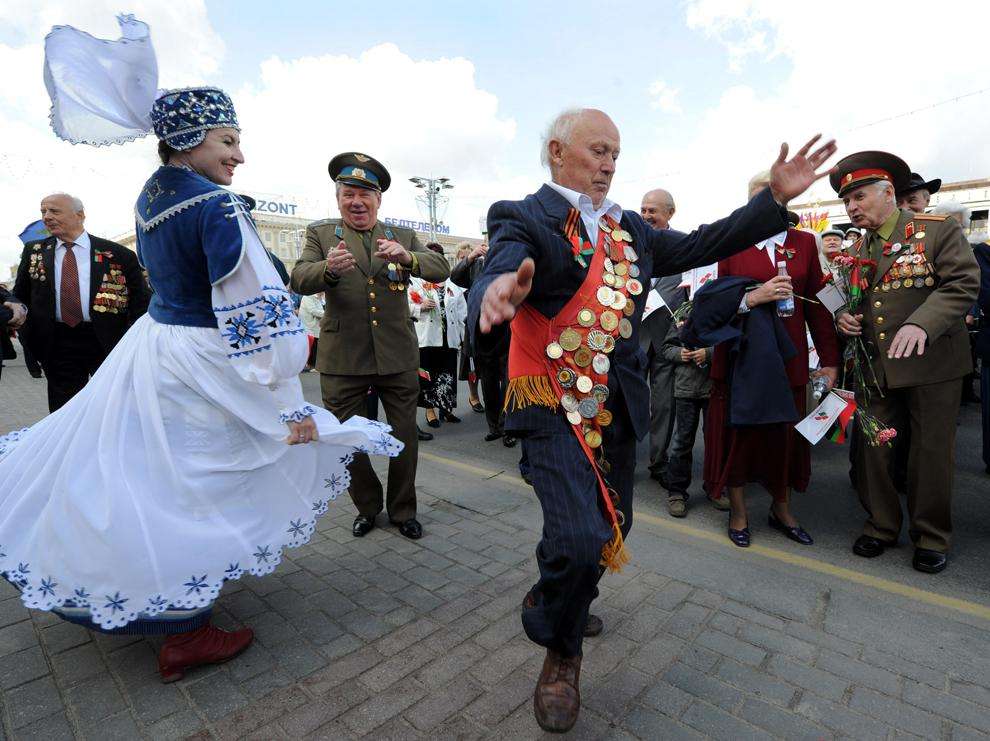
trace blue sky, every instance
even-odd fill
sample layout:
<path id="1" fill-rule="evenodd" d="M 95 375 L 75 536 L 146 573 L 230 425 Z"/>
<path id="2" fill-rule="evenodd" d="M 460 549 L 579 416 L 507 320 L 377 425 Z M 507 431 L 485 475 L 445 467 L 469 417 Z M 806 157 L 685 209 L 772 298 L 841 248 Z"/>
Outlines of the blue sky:
<path id="1" fill-rule="evenodd" d="M 815 131 L 837 136 L 841 154 L 868 148 L 897 152 L 925 176 L 956 180 L 990 175 L 990 152 L 978 139 L 990 112 L 988 93 L 863 129 L 862 125 L 986 87 L 990 69 L 983 36 L 990 25 L 990 4 L 945 0 L 936 15 L 927 1 L 905 0 L 894 14 L 887 3 L 835 0 L 826 5 L 777 0 L 680 0 L 676 2 L 553 2 L 409 3 L 233 2 L 229 0 L 92 0 L 88 2 L 9 0 L 0 10 L 0 64 L 11 71 L 0 94 L 0 199 L 0 265 L 10 265 L 19 252 L 13 237 L 34 215 L 41 195 L 65 189 L 83 198 L 91 231 L 110 237 L 131 228 L 133 197 L 155 166 L 153 140 L 98 150 L 57 141 L 46 123 L 48 104 L 41 77 L 43 36 L 54 23 L 70 24 L 104 38 L 118 37 L 114 14 L 127 10 L 151 25 L 163 88 L 209 81 L 231 91 L 241 117 L 247 163 L 239 169 L 234 188 L 305 202 L 312 218 L 335 214 L 325 168 L 330 155 L 349 149 L 363 149 L 385 161 L 396 185 L 386 194 L 382 215 L 417 217 L 410 175 L 446 175 L 456 184 L 446 219 L 456 233 L 474 236 L 490 202 L 534 191 L 547 176 L 539 164 L 539 135 L 554 114 L 571 105 L 600 107 L 610 113 L 621 131 L 623 149 L 611 196 L 628 208 L 636 208 L 643 191 L 666 186 L 679 204 L 674 226 L 688 230 L 741 204 L 749 176 L 770 164 L 782 139 L 797 145 Z M 863 56 L 842 48 L 877 36 L 903 41 Z M 831 198 L 828 188 L 819 184 L 804 199 Z M 924 47 L 924 59 L 903 52 Z"/>

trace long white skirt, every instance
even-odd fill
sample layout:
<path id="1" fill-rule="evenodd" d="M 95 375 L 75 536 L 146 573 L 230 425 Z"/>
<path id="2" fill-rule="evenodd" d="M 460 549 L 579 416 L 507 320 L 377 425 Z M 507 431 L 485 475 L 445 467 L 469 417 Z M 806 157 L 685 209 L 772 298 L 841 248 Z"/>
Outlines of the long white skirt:
<path id="1" fill-rule="evenodd" d="M 216 329 L 163 325 L 145 315 L 131 328 L 84 389 L 65 406 L 28 429 L 0 438 L 0 573 L 21 587 L 23 603 L 33 609 L 88 608 L 92 621 L 108 631 L 174 608 L 201 608 L 213 602 L 225 579 L 270 573 L 281 560 L 283 547 L 306 543 L 329 502 L 349 486 L 348 464 L 355 452 L 396 456 L 403 448 L 385 425 L 357 417 L 342 424 L 325 409 L 313 409 L 321 439 L 317 443 L 289 446 L 270 389 L 243 381 L 230 364 Z"/>

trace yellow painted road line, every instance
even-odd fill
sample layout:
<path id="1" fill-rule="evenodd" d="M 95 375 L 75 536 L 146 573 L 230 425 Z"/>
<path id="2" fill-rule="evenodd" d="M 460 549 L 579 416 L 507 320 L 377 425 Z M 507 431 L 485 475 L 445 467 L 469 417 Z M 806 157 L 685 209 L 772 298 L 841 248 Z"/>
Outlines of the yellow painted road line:
<path id="1" fill-rule="evenodd" d="M 755 554 L 784 563 L 938 607 L 953 610 L 990 621 L 990 607 L 980 604 L 924 590 L 891 580 L 867 574 L 788 552 L 760 545 L 752 545 L 744 550 L 732 545 L 724 535 L 640 512 L 635 512 L 635 521 L 648 523 L 656 527 L 697 539 L 704 540 L 733 551 L 736 555 L 745 557 Z M 531 488 L 519 477 L 508 472 L 487 469 L 431 453 L 420 451 L 418 457 L 486 479 L 493 479 L 527 489 Z"/>

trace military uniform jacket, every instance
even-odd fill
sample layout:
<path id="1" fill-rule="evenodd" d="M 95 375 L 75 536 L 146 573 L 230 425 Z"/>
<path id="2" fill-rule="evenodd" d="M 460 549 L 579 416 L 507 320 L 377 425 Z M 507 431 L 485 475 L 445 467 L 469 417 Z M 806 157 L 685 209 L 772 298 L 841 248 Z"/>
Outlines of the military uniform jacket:
<path id="1" fill-rule="evenodd" d="M 148 310 L 149 294 L 136 254 L 121 245 L 90 234 L 90 293 L 80 297 L 83 302 L 89 301 L 89 314 L 93 330 L 104 352 L 109 353 L 133 323 Z M 56 319 L 56 305 L 55 292 L 60 289 L 55 283 L 55 259 L 56 237 L 50 237 L 41 241 L 27 244 L 23 250 L 13 292 L 29 309 L 25 336 L 33 352 L 41 359 L 46 360 L 52 349 Z"/>
<path id="2" fill-rule="evenodd" d="M 409 270 L 403 270 L 399 281 L 389 279 L 387 262 L 373 256 L 378 239 L 392 238 L 416 255 L 419 265 L 415 275 L 431 282 L 441 282 L 449 276 L 449 265 L 444 257 L 424 248 L 412 230 L 376 224 L 371 233 L 371 258 L 362 241 L 361 233 L 351 229 L 339 219 L 327 219 L 308 225 L 303 253 L 292 271 L 291 284 L 294 291 L 307 296 L 325 290 L 326 301 L 325 313 L 321 321 L 316 367 L 321 373 L 340 375 L 388 375 L 416 369 L 420 363 L 417 337 L 409 311 L 407 297 Z M 326 257 L 342 238 L 356 260 L 356 267 L 335 279 L 326 274 Z"/>
<path id="3" fill-rule="evenodd" d="M 892 388 L 902 388 L 936 383 L 960 378 L 973 370 L 969 342 L 964 318 L 976 299 L 979 287 L 979 270 L 971 249 L 958 223 L 954 219 L 902 210 L 889 240 L 891 247 L 880 254 L 874 277 L 860 307 L 863 317 L 863 337 L 870 349 L 878 382 Z M 923 355 L 898 359 L 888 358 L 887 354 L 898 329 L 905 324 L 914 324 L 924 329 L 928 336 Z M 926 275 L 907 275 L 909 265 L 921 265 L 924 270 L 927 263 L 931 270 L 931 281 L 925 281 Z M 865 240 L 861 240 L 850 248 L 851 252 L 867 260 Z"/>

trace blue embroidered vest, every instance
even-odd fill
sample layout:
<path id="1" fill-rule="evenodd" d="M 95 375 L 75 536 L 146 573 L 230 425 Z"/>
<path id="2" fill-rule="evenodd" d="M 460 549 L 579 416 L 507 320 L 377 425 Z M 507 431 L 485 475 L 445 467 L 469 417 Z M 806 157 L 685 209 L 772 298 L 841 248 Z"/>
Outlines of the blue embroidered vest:
<path id="1" fill-rule="evenodd" d="M 135 207 L 138 260 L 148 273 L 153 292 L 148 312 L 158 323 L 203 327 L 217 327 L 211 299 L 211 287 L 234 271 L 240 262 L 243 245 L 236 214 L 242 202 L 236 195 L 188 169 L 164 165 L 156 171 L 144 186 Z"/>

